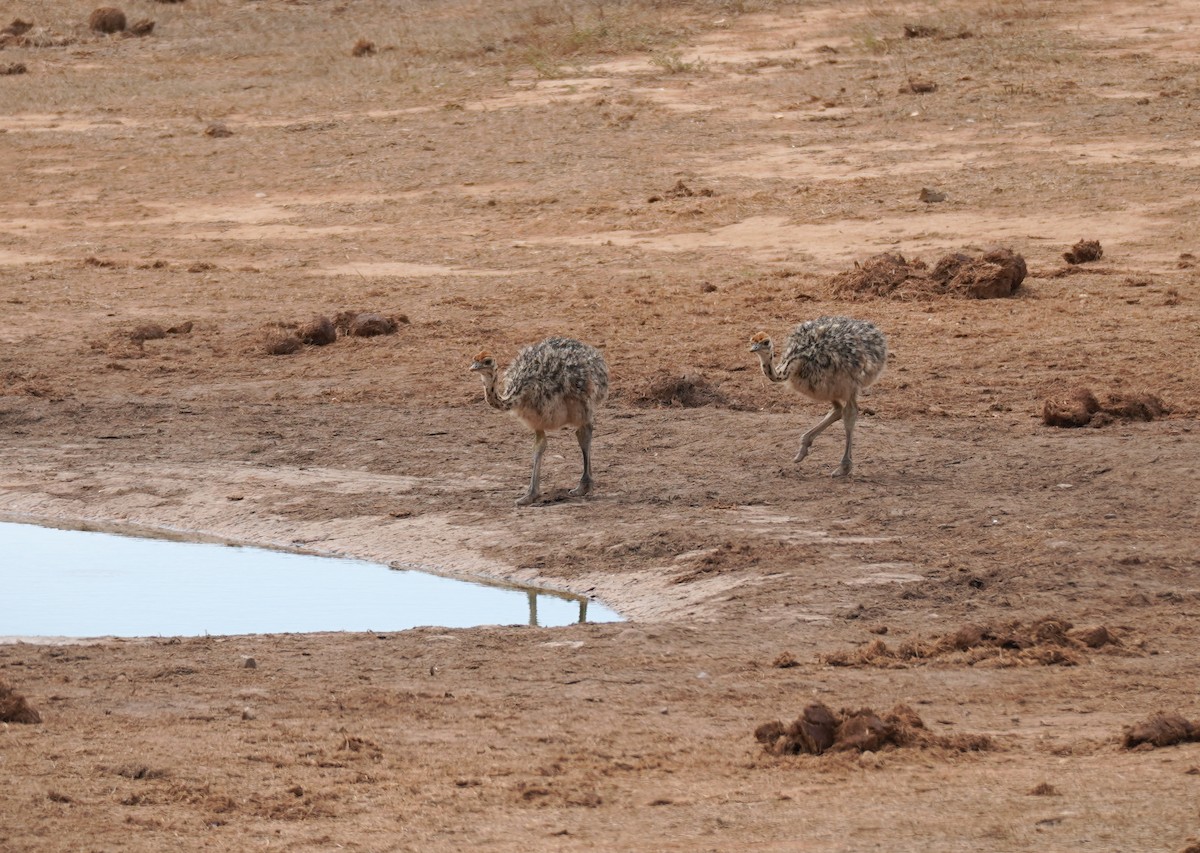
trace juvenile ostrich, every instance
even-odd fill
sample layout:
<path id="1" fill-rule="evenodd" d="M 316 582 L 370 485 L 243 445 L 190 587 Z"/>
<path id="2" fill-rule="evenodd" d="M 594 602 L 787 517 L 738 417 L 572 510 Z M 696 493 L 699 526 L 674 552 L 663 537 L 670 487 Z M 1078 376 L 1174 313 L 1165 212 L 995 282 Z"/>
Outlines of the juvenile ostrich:
<path id="1" fill-rule="evenodd" d="M 538 496 L 541 461 L 547 444 L 546 432 L 565 427 L 574 427 L 583 457 L 583 471 L 578 487 L 569 492 L 574 496 L 586 495 L 592 490 L 591 453 L 595 409 L 606 399 L 608 388 L 608 370 L 601 353 L 593 347 L 572 339 L 552 337 L 522 349 L 505 373 L 503 394 L 496 391 L 497 362 L 487 351 L 477 354 L 470 369 L 479 373 L 484 385 L 486 402 L 495 409 L 512 412 L 535 432 L 535 439 L 531 479 L 528 491 L 516 503 L 520 506 L 532 504 Z"/>
<path id="2" fill-rule="evenodd" d="M 800 448 L 793 461 L 798 462 L 806 457 L 815 438 L 838 419 L 843 421 L 846 438 L 844 454 L 839 467 L 833 473 L 834 478 L 848 476 L 852 467 L 851 444 L 858 413 L 857 395 L 859 391 L 873 384 L 883 372 L 886 364 L 887 346 L 883 334 L 870 322 L 842 317 L 823 317 L 797 325 L 789 336 L 778 368 L 773 364 L 774 350 L 771 338 L 760 332 L 751 338 L 751 350 L 759 356 L 763 372 L 771 382 L 787 382 L 797 391 L 815 400 L 832 403 L 833 407 L 828 415 L 803 435 Z"/>

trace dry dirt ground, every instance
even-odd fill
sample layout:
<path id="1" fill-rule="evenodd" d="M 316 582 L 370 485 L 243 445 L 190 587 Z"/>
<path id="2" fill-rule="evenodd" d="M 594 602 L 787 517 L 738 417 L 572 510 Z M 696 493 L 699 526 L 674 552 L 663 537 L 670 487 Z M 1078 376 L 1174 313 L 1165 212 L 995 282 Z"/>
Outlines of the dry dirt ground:
<path id="1" fill-rule="evenodd" d="M 1200 12 L 1192 2 L 729 2 L 299 2 L 224 0 L 126 4 L 127 21 L 155 20 L 143 37 L 88 32 L 89 7 L 52 0 L 13 0 L 3 12 L 35 26 L 0 37 L 0 511 L 5 517 L 170 530 L 537 583 L 597 596 L 629 618 L 603 626 L 2 644 L 0 678 L 41 713 L 42 723 L 0 727 L 0 850 L 1183 850 L 1200 838 L 1200 744 L 1124 749 L 1122 730 L 1161 710 L 1198 718 L 1200 364 Z M 595 496 L 569 499 L 579 460 L 570 434 L 552 436 L 540 505 L 514 509 L 528 475 L 529 434 L 485 405 L 470 357 L 485 347 L 506 363 L 523 343 L 565 332 L 604 349 L 614 390 L 597 423 Z M 801 466 L 791 462 L 800 434 L 824 409 L 764 380 L 746 342 L 824 313 L 870 318 L 890 337 L 889 371 L 864 398 L 852 480 L 831 480 L 842 440 L 835 425 Z M 1012 298 L 835 298 L 829 279 L 880 251 L 926 261 L 995 246 L 1023 254 L 1030 274 Z M 774 755 L 754 738 L 760 723 L 794 720 L 814 701 L 834 709 L 909 705 L 943 742 L 818 755 Z M 1160 397 L 1170 413 L 1149 421 L 1102 417 L 1077 430 L 1044 425 L 1043 402 L 1079 390 Z M 346 311 L 404 316 L 395 333 L 269 356 L 267 344 L 314 317 Z M 1082 238 L 1101 242 L 1101 259 L 1069 266 L 1061 255 Z M 1089 648 L 1077 629 L 1104 625 L 1118 643 Z M 987 735 L 990 749 L 956 749 L 954 736 Z M 672 381 L 695 399 L 671 402 Z"/>

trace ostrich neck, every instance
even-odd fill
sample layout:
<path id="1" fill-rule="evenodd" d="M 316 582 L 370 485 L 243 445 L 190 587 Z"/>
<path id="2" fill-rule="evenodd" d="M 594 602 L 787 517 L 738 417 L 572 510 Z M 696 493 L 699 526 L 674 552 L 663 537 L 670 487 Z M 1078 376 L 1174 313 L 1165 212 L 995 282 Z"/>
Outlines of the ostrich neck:
<path id="1" fill-rule="evenodd" d="M 496 377 L 494 373 L 482 375 L 484 386 L 486 402 L 492 407 L 499 410 L 504 411 L 511 409 L 512 405 L 511 401 L 502 399 L 496 391 Z"/>
<path id="2" fill-rule="evenodd" d="M 784 381 L 785 377 L 778 373 L 773 364 L 773 351 L 760 351 L 757 354 L 760 360 L 763 373 L 771 382 L 780 382 Z"/>

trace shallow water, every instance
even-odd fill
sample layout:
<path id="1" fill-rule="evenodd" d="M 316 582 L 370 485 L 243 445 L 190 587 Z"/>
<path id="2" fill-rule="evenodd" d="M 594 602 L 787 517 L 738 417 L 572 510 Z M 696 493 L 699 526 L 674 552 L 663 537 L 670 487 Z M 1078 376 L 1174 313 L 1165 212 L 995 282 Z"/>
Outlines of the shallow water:
<path id="1" fill-rule="evenodd" d="M 620 621 L 619 613 L 586 598 L 534 589 L 460 581 L 418 571 L 392 569 L 375 563 L 217 544 L 207 544 L 0 522 L 0 637 L 182 636 L 333 631 L 395 631 L 418 626 L 467 627 L 496 624 L 533 624 L 548 627 L 584 622 Z"/>

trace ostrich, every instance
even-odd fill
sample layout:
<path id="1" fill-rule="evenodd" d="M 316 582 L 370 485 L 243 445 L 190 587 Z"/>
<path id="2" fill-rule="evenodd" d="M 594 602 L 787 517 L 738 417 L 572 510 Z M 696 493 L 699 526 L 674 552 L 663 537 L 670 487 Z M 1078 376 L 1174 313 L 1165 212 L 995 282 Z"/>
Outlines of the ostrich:
<path id="1" fill-rule="evenodd" d="M 470 369 L 479 373 L 483 382 L 486 402 L 495 409 L 512 412 L 536 433 L 529 491 L 515 502 L 519 506 L 532 504 L 538 496 L 540 466 L 547 442 L 546 432 L 565 427 L 574 427 L 583 458 L 583 472 L 578 486 L 569 493 L 574 496 L 586 495 L 592 490 L 591 453 L 595 409 L 606 399 L 608 388 L 608 370 L 602 354 L 593 347 L 572 339 L 552 337 L 521 350 L 505 373 L 503 394 L 496 391 L 497 360 L 485 351 L 476 356 Z"/>
<path id="2" fill-rule="evenodd" d="M 795 463 L 806 457 L 815 438 L 838 419 L 843 421 L 846 437 L 844 454 L 839 467 L 833 473 L 834 478 L 849 476 L 852 466 L 851 445 L 858 412 L 857 396 L 859 391 L 873 384 L 883 372 L 886 364 L 887 346 L 883 334 L 870 322 L 842 317 L 823 317 L 799 324 L 789 335 L 778 369 L 773 363 L 774 351 L 771 339 L 764 333 L 753 335 L 750 350 L 758 355 L 764 375 L 773 382 L 787 382 L 797 391 L 815 400 L 832 403 L 833 407 L 828 415 L 803 435 Z"/>

